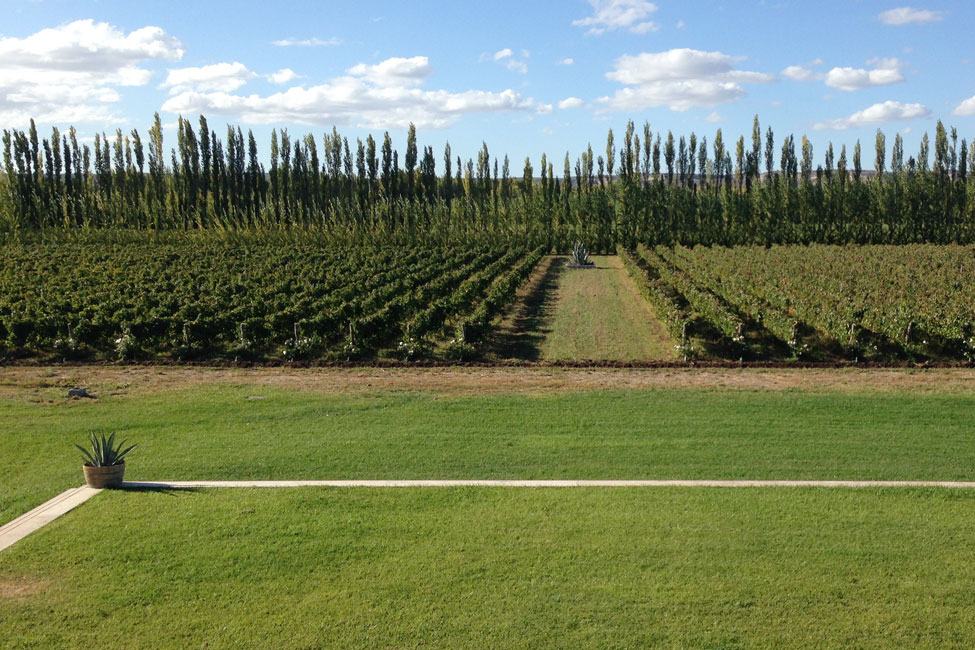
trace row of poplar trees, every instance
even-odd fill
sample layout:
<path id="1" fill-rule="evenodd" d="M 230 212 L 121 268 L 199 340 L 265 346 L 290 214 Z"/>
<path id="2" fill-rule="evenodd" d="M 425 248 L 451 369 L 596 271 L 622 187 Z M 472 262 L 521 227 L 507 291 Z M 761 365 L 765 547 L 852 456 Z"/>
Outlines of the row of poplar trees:
<path id="1" fill-rule="evenodd" d="M 877 130 L 871 171 L 864 171 L 861 144 L 836 152 L 830 143 L 820 164 L 814 166 L 813 147 L 804 135 L 798 143 L 791 134 L 778 144 L 770 127 L 763 134 L 756 116 L 750 142 L 743 137 L 727 145 L 719 129 L 713 138 L 654 133 L 646 122 L 639 132 L 631 120 L 618 147 L 610 129 L 604 154 L 594 154 L 591 146 L 572 162 L 567 152 L 559 169 L 543 154 L 538 169 L 527 158 L 520 176 L 512 177 L 509 158 L 492 157 L 486 145 L 465 162 L 446 145 L 439 165 L 432 146 L 418 150 L 415 127 L 410 126 L 402 159 L 387 132 L 379 143 L 371 135 L 352 144 L 334 128 L 319 140 L 313 135 L 293 138 L 287 130 L 271 131 L 269 168 L 261 161 L 253 133 L 230 125 L 222 139 L 202 115 L 197 126 L 179 117 L 175 145 L 167 153 L 158 113 L 144 140 L 137 130 L 96 135 L 92 146 L 80 144 L 74 128 L 41 139 L 32 120 L 28 131 L 4 130 L 0 176 L 0 229 L 7 232 L 65 228 L 170 230 L 308 228 L 341 236 L 409 241 L 491 236 L 520 237 L 564 249 L 581 240 L 597 251 L 640 242 L 720 245 L 794 243 L 975 243 L 975 147 L 938 122 L 932 151 L 927 133 L 917 154 L 906 158 L 901 134 L 896 135 L 888 158 L 886 135 Z"/>

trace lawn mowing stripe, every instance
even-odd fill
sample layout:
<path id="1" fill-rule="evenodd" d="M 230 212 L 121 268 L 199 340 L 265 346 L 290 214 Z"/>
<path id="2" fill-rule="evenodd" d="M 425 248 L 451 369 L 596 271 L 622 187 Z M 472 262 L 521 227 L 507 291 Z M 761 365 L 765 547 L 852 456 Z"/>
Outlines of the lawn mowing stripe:
<path id="1" fill-rule="evenodd" d="M 94 495 L 98 494 L 101 490 L 84 486 L 67 490 L 59 495 L 28 512 L 0 527 L 0 552 L 34 531 L 40 528 L 85 502 Z"/>
<path id="2" fill-rule="evenodd" d="M 951 481 L 907 481 L 777 480 L 474 480 L 290 480 L 222 481 L 150 481 L 124 482 L 120 487 L 124 489 L 262 488 L 330 487 L 338 488 L 506 487 L 515 488 L 574 488 L 653 487 L 751 488 L 800 487 L 831 488 L 872 488 L 929 487 L 963 489 L 975 489 L 975 482 Z M 26 536 L 80 505 L 102 490 L 81 486 L 66 491 L 25 514 L 0 527 L 0 552 Z"/>
<path id="3" fill-rule="evenodd" d="M 887 487 L 910 487 L 975 488 L 975 482 L 954 481 L 811 480 L 519 480 L 474 479 L 470 480 L 265 480 L 223 481 L 194 481 L 124 482 L 122 488 L 147 489 L 231 488 L 355 487 L 372 488 L 461 487 L 520 487 L 524 488 L 619 487 L 708 487 L 713 488 L 782 487 L 864 488 Z"/>

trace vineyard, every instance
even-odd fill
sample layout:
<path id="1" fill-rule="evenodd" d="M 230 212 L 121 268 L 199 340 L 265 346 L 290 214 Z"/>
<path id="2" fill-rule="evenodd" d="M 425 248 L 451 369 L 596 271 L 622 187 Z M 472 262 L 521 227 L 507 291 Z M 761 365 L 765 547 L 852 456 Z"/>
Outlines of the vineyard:
<path id="1" fill-rule="evenodd" d="M 975 251 L 972 247 L 921 245 L 899 246 L 823 246 L 652 248 L 640 245 L 634 251 L 620 251 L 630 270 L 641 282 L 644 292 L 680 344 L 685 357 L 708 355 L 742 359 L 789 358 L 804 360 L 859 360 L 946 359 L 972 361 L 975 357 L 975 277 L 972 273 Z"/>
<path id="2" fill-rule="evenodd" d="M 432 356 L 461 359 L 474 355 L 494 319 L 538 262 L 543 251 L 518 245 L 447 248 L 356 247 L 348 250 L 247 236 L 232 239 L 184 238 L 169 242 L 7 244 L 0 251 L 5 262 L 0 272 L 0 347 L 7 355 L 59 359 L 105 358 L 126 360 L 147 358 L 256 360 L 351 359 L 394 357 L 405 359 Z"/>
<path id="3" fill-rule="evenodd" d="M 507 357 L 491 335 L 548 249 L 513 239 L 506 243 L 477 242 L 464 246 L 337 245 L 329 239 L 285 236 L 279 233 L 195 234 L 57 237 L 9 241 L 0 248 L 0 356 L 6 359 L 67 360 L 225 360 L 229 361 L 478 360 L 489 346 L 492 359 Z M 642 244 L 618 253 L 683 359 L 815 361 L 975 361 L 974 247 L 921 244 L 902 246 L 649 247 Z"/>

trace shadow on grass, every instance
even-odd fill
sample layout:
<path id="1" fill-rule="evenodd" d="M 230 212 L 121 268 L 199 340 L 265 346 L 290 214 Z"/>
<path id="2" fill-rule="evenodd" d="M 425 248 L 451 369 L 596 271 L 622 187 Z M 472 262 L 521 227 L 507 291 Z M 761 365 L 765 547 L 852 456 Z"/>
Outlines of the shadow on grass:
<path id="1" fill-rule="evenodd" d="M 509 334 L 503 337 L 498 346 L 499 356 L 506 358 L 528 361 L 538 361 L 541 356 L 541 346 L 550 331 L 549 324 L 553 315 L 555 306 L 552 298 L 560 277 L 565 272 L 568 260 L 564 258 L 556 258 L 547 268 L 542 278 L 525 298 L 513 319 Z"/>
<path id="2" fill-rule="evenodd" d="M 166 483 L 146 482 L 135 482 L 123 482 L 120 486 L 108 489 L 129 492 L 148 492 L 159 493 L 171 496 L 184 493 L 196 493 L 201 491 L 201 488 L 189 486 L 184 487 L 171 485 Z"/>

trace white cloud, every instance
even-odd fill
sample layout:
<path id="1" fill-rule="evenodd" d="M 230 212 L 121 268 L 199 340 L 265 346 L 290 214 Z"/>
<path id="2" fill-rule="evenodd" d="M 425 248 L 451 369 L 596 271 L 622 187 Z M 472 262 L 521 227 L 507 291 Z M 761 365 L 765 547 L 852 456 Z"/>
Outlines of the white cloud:
<path id="1" fill-rule="evenodd" d="M 962 102 L 953 110 L 952 114 L 958 116 L 971 116 L 975 115 L 975 96 L 967 99 Z"/>
<path id="2" fill-rule="evenodd" d="M 253 94 L 245 96 L 227 92 L 209 92 L 187 91 L 171 98 L 161 107 L 165 112 L 187 114 L 198 113 L 237 116 L 247 123 L 295 123 L 319 125 L 348 125 L 369 128 L 406 128 L 412 121 L 418 128 L 431 129 L 448 127 L 465 115 L 475 113 L 547 113 L 552 111 L 551 105 L 538 103 L 510 89 L 499 92 L 476 90 L 453 92 L 445 90 L 426 90 L 419 87 L 433 70 L 425 56 L 408 59 L 390 59 L 375 65 L 358 65 L 349 69 L 349 75 L 333 79 L 326 83 L 309 87 L 295 87 L 267 96 Z"/>
<path id="3" fill-rule="evenodd" d="M 272 41 L 272 44 L 279 47 L 324 47 L 337 46 L 342 43 L 341 39 L 334 38 L 324 39 L 315 38 L 303 39 L 289 38 Z"/>
<path id="4" fill-rule="evenodd" d="M 874 65 L 874 69 L 870 70 L 847 67 L 833 67 L 826 75 L 825 82 L 827 86 L 846 91 L 854 91 L 870 87 L 888 85 L 904 81 L 905 78 L 901 70 L 903 64 L 895 58 L 876 58 L 866 62 L 870 65 Z"/>
<path id="5" fill-rule="evenodd" d="M 814 125 L 815 130 L 843 130 L 851 128 L 875 126 L 886 123 L 926 118 L 931 116 L 931 109 L 919 103 L 905 104 L 895 101 L 888 101 L 875 104 L 866 109 L 857 112 L 847 117 L 821 122 Z"/>
<path id="6" fill-rule="evenodd" d="M 115 86 L 139 86 L 148 84 L 152 72 L 138 66 L 144 60 L 178 60 L 185 54 L 182 44 L 158 27 L 148 26 L 126 33 L 107 23 L 85 19 L 42 30 L 23 38 L 0 38 L 0 122 L 11 125 L 24 124 L 32 117 L 43 122 L 72 123 L 118 121 L 106 105 L 120 101 Z"/>
<path id="7" fill-rule="evenodd" d="M 574 63 L 574 59 L 570 57 L 565 57 L 567 58 L 564 58 L 557 63 L 560 65 L 564 65 L 566 66 L 575 64 Z"/>
<path id="8" fill-rule="evenodd" d="M 299 76 L 291 68 L 283 68 L 267 76 L 268 80 L 275 84 L 284 84 Z"/>
<path id="9" fill-rule="evenodd" d="M 675 25 L 676 29 L 683 29 L 687 26 L 686 25 L 685 21 L 681 19 L 680 21 L 679 19 Z"/>
<path id="10" fill-rule="evenodd" d="M 554 110 L 552 104 L 539 104 L 535 111 L 536 114 L 545 115 L 551 114 Z"/>
<path id="11" fill-rule="evenodd" d="M 643 0 L 588 0 L 594 11 L 592 16 L 572 21 L 573 26 L 589 27 L 587 34 L 599 35 L 611 30 L 625 29 L 633 33 L 642 34 L 659 29 L 659 25 L 653 21 L 645 20 L 659 9 L 654 3 Z"/>
<path id="12" fill-rule="evenodd" d="M 801 65 L 791 65 L 782 70 L 781 74 L 786 77 L 795 81 L 802 81 L 821 80 L 826 78 L 825 74 L 815 71 Z"/>
<path id="13" fill-rule="evenodd" d="M 568 97 L 558 102 L 558 107 L 561 109 L 569 109 L 580 108 L 585 106 L 585 102 L 581 99 L 576 97 Z"/>
<path id="14" fill-rule="evenodd" d="M 704 118 L 705 121 L 711 123 L 718 123 L 724 121 L 724 117 L 717 112 L 718 111 L 714 111 Z"/>
<path id="15" fill-rule="evenodd" d="M 944 19 L 944 12 L 940 11 L 926 10 L 915 9 L 911 7 L 901 7 L 882 12 L 878 17 L 881 22 L 888 25 L 922 24 L 940 21 Z"/>
<path id="16" fill-rule="evenodd" d="M 636 56 L 624 55 L 617 60 L 614 69 L 605 76 L 630 87 L 619 90 L 611 97 L 604 97 L 597 100 L 609 110 L 638 110 L 650 107 L 665 106 L 678 112 L 701 106 L 707 107 L 734 101 L 745 95 L 743 83 L 767 83 L 776 80 L 773 75 L 735 69 L 734 64 L 744 59 L 717 52 L 708 52 L 683 48 L 656 53 L 642 53 Z"/>
<path id="17" fill-rule="evenodd" d="M 416 56 L 409 58 L 393 57 L 375 65 L 359 64 L 347 70 L 350 75 L 363 77 L 370 82 L 378 86 L 389 86 L 393 87 L 414 86 L 421 85 L 433 71 L 426 56 Z"/>
<path id="18" fill-rule="evenodd" d="M 480 60 L 484 61 L 490 59 L 497 62 L 502 62 L 507 69 L 524 74 L 528 72 L 527 64 L 523 61 L 513 58 L 513 50 L 510 48 L 505 48 L 496 52 L 492 55 L 482 55 Z M 530 55 L 529 50 L 521 49 L 521 56 L 527 59 Z"/>
<path id="19" fill-rule="evenodd" d="M 231 92 L 245 85 L 248 80 L 257 76 L 243 64 L 238 62 L 231 63 L 220 63 L 198 67 L 191 67 L 179 69 L 170 69 L 166 79 L 160 86 L 169 89 L 170 95 L 190 90 Z"/>

